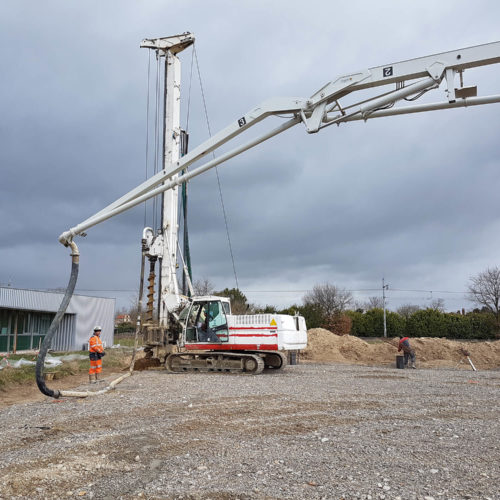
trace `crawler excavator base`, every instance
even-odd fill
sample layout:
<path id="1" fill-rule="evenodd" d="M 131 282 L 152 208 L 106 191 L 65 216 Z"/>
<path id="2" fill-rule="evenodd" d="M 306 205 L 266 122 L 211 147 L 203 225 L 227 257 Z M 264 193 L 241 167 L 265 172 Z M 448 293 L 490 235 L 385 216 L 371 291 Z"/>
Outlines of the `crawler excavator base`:
<path id="1" fill-rule="evenodd" d="M 165 363 L 168 371 L 176 373 L 187 372 L 221 372 L 244 373 L 255 375 L 261 373 L 265 368 L 282 369 L 286 364 L 286 356 L 279 352 L 262 352 L 258 353 L 209 351 L 195 352 L 191 351 L 189 352 L 175 353 L 168 356 Z"/>

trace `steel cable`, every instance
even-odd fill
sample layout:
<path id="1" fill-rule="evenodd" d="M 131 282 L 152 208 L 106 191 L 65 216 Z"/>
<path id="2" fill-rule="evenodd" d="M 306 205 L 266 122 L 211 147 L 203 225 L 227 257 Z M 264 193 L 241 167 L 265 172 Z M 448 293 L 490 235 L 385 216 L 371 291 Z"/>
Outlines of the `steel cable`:
<path id="1" fill-rule="evenodd" d="M 238 279 L 237 276 L 232 245 L 228 225 L 227 216 L 224 202 L 222 192 L 219 174 L 217 165 L 215 169 L 223 214 L 228 242 L 230 254 L 236 286 L 237 289 L 239 289 Z M 204 108 L 208 131 L 210 137 L 212 136 L 211 131 L 206 102 L 199 65 L 196 49 L 194 44 L 193 46 L 193 52 L 196 63 L 197 70 L 201 91 Z M 215 159 L 215 153 L 211 152 L 214 159 Z"/>

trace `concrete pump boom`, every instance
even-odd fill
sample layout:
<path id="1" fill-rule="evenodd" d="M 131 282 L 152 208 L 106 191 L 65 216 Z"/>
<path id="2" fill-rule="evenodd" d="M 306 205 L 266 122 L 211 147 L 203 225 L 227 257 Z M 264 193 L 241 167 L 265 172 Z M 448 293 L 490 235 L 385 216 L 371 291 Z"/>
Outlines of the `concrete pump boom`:
<path id="1" fill-rule="evenodd" d="M 380 66 L 338 77 L 327 84 L 309 98 L 274 98 L 264 102 L 241 117 L 181 158 L 171 163 L 161 171 L 97 213 L 59 236 L 59 241 L 67 246 L 76 235 L 80 235 L 93 226 L 168 190 L 173 188 L 255 146 L 301 122 L 305 125 L 307 133 L 314 133 L 327 126 L 361 119 L 365 120 L 378 117 L 495 103 L 500 102 L 500 94 L 476 98 L 477 90 L 474 86 L 455 88 L 454 77 L 465 69 L 500 63 L 500 41 Z M 280 126 L 182 175 L 177 175 L 183 170 L 268 117 L 289 114 L 291 118 Z M 446 80 L 446 101 L 435 103 L 402 107 L 394 109 L 382 109 L 406 98 L 439 87 L 442 80 Z M 344 107 L 340 103 L 341 99 L 358 91 L 385 86 L 396 83 L 396 89 L 370 97 Z M 150 44 L 150 48 L 155 48 L 155 40 L 146 40 L 142 44 Z M 178 35 L 179 43 L 185 43 L 182 38 L 190 34 Z M 417 81 L 406 85 L 411 79 Z"/>

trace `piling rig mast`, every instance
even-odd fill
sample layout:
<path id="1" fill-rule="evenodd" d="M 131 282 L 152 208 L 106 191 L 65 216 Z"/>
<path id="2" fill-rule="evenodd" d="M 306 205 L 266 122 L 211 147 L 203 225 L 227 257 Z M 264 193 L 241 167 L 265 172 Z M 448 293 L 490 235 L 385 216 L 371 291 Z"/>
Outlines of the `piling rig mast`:
<path id="1" fill-rule="evenodd" d="M 173 344 L 177 341 L 177 335 L 173 334 L 170 322 L 172 312 L 178 309 L 182 302 L 177 277 L 178 225 L 178 185 L 162 193 L 161 208 L 161 227 L 157 235 L 151 227 L 143 228 L 142 247 L 143 258 L 149 259 L 148 294 L 147 307 L 144 321 L 139 317 L 141 331 L 147 346 L 165 346 Z M 164 67 L 163 110 L 163 143 L 162 166 L 164 171 L 172 164 L 179 160 L 182 147 L 186 153 L 187 140 L 180 124 L 181 88 L 181 64 L 178 54 L 194 44 L 195 38 L 190 32 L 179 35 L 153 39 L 144 39 L 139 46 L 154 51 L 157 58 L 163 61 Z M 157 261 L 159 265 L 158 296 L 157 322 L 154 317 L 155 267 Z M 185 279 L 192 295 L 193 293 L 189 273 L 185 273 Z M 141 276 L 140 295 L 142 300 L 143 279 Z M 176 180 L 180 174 L 176 173 L 171 178 Z M 146 352 L 151 352 L 149 347 Z"/>

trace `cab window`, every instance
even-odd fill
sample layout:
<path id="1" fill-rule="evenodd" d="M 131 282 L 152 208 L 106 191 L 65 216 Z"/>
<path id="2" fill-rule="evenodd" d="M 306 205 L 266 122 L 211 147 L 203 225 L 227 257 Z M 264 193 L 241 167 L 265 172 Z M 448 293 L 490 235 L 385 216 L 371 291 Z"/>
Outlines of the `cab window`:
<path id="1" fill-rule="evenodd" d="M 229 338 L 226 314 L 223 306 L 220 301 L 209 301 L 194 303 L 191 309 L 186 327 L 186 342 L 197 342 L 216 343 L 227 342 Z"/>

